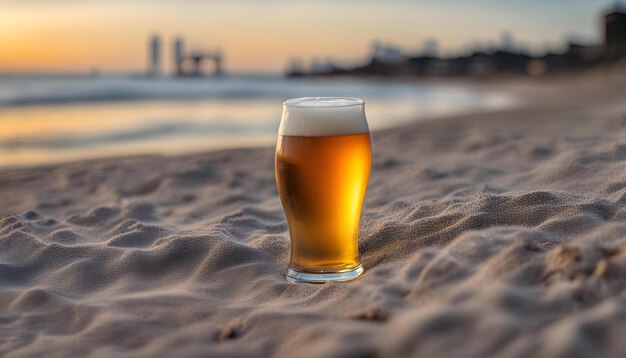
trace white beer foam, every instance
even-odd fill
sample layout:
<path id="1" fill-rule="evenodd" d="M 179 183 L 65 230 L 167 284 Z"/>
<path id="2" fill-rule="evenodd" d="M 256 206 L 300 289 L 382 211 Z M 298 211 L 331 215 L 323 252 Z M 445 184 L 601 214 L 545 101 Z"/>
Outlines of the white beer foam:
<path id="1" fill-rule="evenodd" d="M 288 100 L 284 102 L 283 115 L 279 130 L 279 135 L 315 137 L 316 136 L 345 135 L 365 133 L 369 132 L 364 109 L 364 101 L 356 98 L 340 97 L 302 97 Z"/>

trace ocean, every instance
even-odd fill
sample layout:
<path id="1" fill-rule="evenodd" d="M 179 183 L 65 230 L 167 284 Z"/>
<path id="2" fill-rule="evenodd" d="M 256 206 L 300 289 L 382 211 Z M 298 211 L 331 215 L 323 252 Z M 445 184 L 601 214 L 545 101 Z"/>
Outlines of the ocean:
<path id="1" fill-rule="evenodd" d="M 235 147 L 269 145 L 274 144 L 282 110 L 282 101 L 289 98 L 308 96 L 346 96 L 363 98 L 366 102 L 366 112 L 371 130 L 394 126 L 414 120 L 426 120 L 464 112 L 500 109 L 514 105 L 517 99 L 507 93 L 480 91 L 472 87 L 445 83 L 347 79 L 294 79 L 266 76 L 228 76 L 217 78 L 184 79 L 119 76 L 82 76 L 0 75 L 0 168 L 19 167 L 123 155 L 187 153 Z"/>

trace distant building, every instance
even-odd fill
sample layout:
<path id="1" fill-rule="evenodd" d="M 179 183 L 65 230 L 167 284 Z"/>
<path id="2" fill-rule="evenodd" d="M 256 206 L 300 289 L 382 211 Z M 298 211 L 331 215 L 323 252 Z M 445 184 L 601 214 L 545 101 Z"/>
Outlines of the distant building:
<path id="1" fill-rule="evenodd" d="M 327 73 L 332 72 L 332 71 L 334 67 L 332 64 L 329 60 L 325 60 L 325 61 L 318 58 L 313 58 L 312 63 L 311 61 L 310 72 L 313 74 L 323 74 Z"/>
<path id="2" fill-rule="evenodd" d="M 426 57 L 437 57 L 439 54 L 439 46 L 437 41 L 433 39 L 427 39 L 429 40 L 424 41 L 423 48 L 422 46 L 421 56 Z"/>
<path id="3" fill-rule="evenodd" d="M 173 58 L 175 70 L 175 74 L 177 75 L 181 73 L 182 71 L 182 63 L 185 55 L 184 50 L 184 41 L 182 38 L 178 37 L 174 39 L 173 46 Z"/>
<path id="4" fill-rule="evenodd" d="M 399 62 L 403 57 L 401 50 L 397 47 L 389 45 L 384 44 L 376 40 L 372 45 L 372 60 L 377 62 L 386 63 L 392 63 Z"/>
<path id="5" fill-rule="evenodd" d="M 152 35 L 149 42 L 149 74 L 155 76 L 160 74 L 161 70 L 161 41 L 159 35 Z"/>
<path id="6" fill-rule="evenodd" d="M 201 77 L 205 76 L 203 68 L 204 62 L 208 60 L 213 62 L 214 66 L 213 75 L 215 77 L 222 75 L 222 66 L 223 56 L 221 50 L 207 51 L 196 50 L 184 55 L 179 62 L 178 67 L 177 76 L 182 77 Z"/>
<path id="7" fill-rule="evenodd" d="M 214 69 L 214 76 L 218 77 L 222 75 L 223 73 L 223 58 L 224 58 L 221 50 L 219 49 L 213 53 Z"/>
<path id="8" fill-rule="evenodd" d="M 381 57 L 384 50 L 384 45 L 379 41 L 374 41 L 372 44 L 372 51 L 371 58 L 375 60 L 376 60 L 380 57 Z"/>
<path id="9" fill-rule="evenodd" d="M 604 30 L 605 38 L 605 55 L 607 59 L 612 60 L 626 56 L 626 12 L 618 7 L 615 10 L 605 15 L 605 32 Z"/>
<path id="10" fill-rule="evenodd" d="M 288 75 L 323 76 L 350 76 L 421 77 L 464 76 L 537 76 L 588 69 L 606 62 L 626 57 L 626 10 L 616 6 L 615 10 L 604 15 L 605 40 L 604 45 L 584 40 L 568 41 L 565 51 L 551 52 L 541 55 L 534 53 L 526 44 L 516 41 L 512 33 L 503 30 L 499 40 L 485 43 L 476 42 L 464 51 L 459 53 L 439 55 L 436 41 L 432 40 L 426 41 L 421 49 L 412 57 L 405 56 L 400 48 L 378 41 L 373 42 L 371 57 L 367 63 L 350 68 L 329 65 L 327 69 L 320 63 L 314 63 L 313 71 L 302 74 L 294 65 Z"/>
<path id="11" fill-rule="evenodd" d="M 303 76 L 305 73 L 303 64 L 301 59 L 297 58 L 293 58 L 290 63 L 290 64 L 289 68 L 287 72 L 288 76 L 292 77 L 296 77 Z"/>
<path id="12" fill-rule="evenodd" d="M 185 40 L 181 37 L 177 37 L 173 39 L 171 48 L 174 71 L 174 75 L 178 77 L 201 77 L 205 76 L 204 66 L 206 61 L 213 62 L 213 76 L 220 76 L 223 72 L 223 63 L 224 57 L 220 49 L 216 49 L 212 51 L 196 50 L 185 50 Z M 160 74 L 160 41 L 157 36 L 153 36 L 151 42 L 151 73 Z"/>
<path id="13" fill-rule="evenodd" d="M 511 53 L 515 53 L 516 52 L 516 48 L 515 41 L 513 36 L 510 32 L 506 31 L 502 32 L 501 37 L 500 49 L 503 51 Z"/>

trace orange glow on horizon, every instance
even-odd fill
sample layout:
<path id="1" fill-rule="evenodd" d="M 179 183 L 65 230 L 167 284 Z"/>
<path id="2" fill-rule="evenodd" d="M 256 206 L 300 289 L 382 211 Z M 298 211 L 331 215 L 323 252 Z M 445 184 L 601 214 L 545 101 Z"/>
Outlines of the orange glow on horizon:
<path id="1" fill-rule="evenodd" d="M 544 45 L 559 44 L 569 30 L 597 33 L 597 12 L 578 17 L 586 19 L 584 24 L 577 18 L 555 18 L 551 12 L 542 11 L 531 27 L 525 14 L 508 7 L 478 11 L 471 4 L 455 1 L 415 4 L 405 1 L 369 2 L 365 5 L 359 2 L 273 1 L 267 4 L 249 1 L 152 1 L 140 0 L 129 2 L 119 0 L 103 1 L 94 0 L 89 2 L 51 1 L 6 2 L 0 5 L 0 71 L 56 70 L 67 71 L 84 71 L 95 68 L 105 71 L 145 71 L 147 64 L 148 37 L 153 33 L 160 33 L 163 43 L 164 72 L 171 69 L 171 41 L 176 35 L 185 38 L 187 48 L 211 49 L 219 48 L 225 53 L 225 70 L 283 71 L 292 57 L 301 58 L 307 63 L 313 58 L 352 62 L 363 61 L 369 52 L 371 42 L 378 39 L 390 42 L 410 51 L 418 49 L 426 39 L 437 38 L 445 51 L 462 48 L 477 41 L 484 43 L 497 41 L 502 30 L 511 30 L 517 37 L 519 29 L 521 40 L 526 37 Z M 563 13 L 555 8 L 552 12 Z"/>

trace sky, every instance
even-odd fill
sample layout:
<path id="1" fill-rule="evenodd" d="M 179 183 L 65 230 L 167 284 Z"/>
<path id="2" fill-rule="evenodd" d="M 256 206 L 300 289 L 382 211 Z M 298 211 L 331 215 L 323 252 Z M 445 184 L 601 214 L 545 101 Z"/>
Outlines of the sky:
<path id="1" fill-rule="evenodd" d="M 164 48 L 165 70 L 171 69 L 171 42 L 175 36 L 184 37 L 187 49 L 219 49 L 225 54 L 224 65 L 228 72 L 283 72 L 292 58 L 301 58 L 307 65 L 314 57 L 321 60 L 332 59 L 339 63 L 359 63 L 369 55 L 374 40 L 392 43 L 410 53 L 418 51 L 427 39 L 436 39 L 443 54 L 457 52 L 476 44 L 483 46 L 500 41 L 503 31 L 510 31 L 516 41 L 538 52 L 562 48 L 566 38 L 574 37 L 586 41 L 601 41 L 601 13 L 615 4 L 610 0 L 327 0 L 0 0 L 0 72 L 39 71 L 82 72 L 92 70 L 126 72 L 145 71 L 148 61 L 148 38 L 154 32 L 161 36 Z"/>

